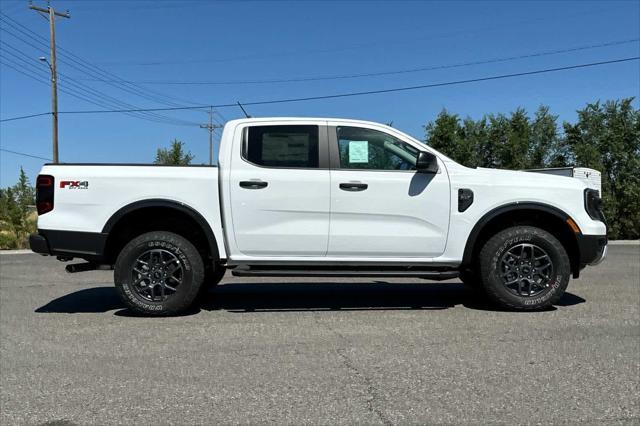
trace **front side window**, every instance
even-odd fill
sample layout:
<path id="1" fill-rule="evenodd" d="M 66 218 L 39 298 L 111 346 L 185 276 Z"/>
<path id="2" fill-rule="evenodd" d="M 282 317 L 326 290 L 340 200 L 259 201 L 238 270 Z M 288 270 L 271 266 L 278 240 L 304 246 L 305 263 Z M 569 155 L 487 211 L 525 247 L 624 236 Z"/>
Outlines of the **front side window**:
<path id="1" fill-rule="evenodd" d="M 337 134 L 340 163 L 340 168 L 347 169 L 392 170 L 414 170 L 419 150 L 395 137 L 383 132 L 369 129 L 345 126 L 339 126 L 337 130 Z"/>
<path id="2" fill-rule="evenodd" d="M 273 126 L 253 126 L 248 128 L 248 133 L 243 150 L 243 158 L 259 166 L 289 168 L 319 168 L 318 126 L 306 125 L 275 125 Z"/>

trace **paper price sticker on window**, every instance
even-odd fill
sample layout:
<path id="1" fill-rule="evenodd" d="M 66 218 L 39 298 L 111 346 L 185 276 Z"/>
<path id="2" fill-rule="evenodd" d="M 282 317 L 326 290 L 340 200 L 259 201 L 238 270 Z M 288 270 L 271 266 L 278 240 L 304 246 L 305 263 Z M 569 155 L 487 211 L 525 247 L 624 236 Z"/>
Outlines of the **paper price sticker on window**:
<path id="1" fill-rule="evenodd" d="M 368 157 L 369 159 L 368 150 L 368 141 L 349 141 L 349 163 L 368 163 Z"/>

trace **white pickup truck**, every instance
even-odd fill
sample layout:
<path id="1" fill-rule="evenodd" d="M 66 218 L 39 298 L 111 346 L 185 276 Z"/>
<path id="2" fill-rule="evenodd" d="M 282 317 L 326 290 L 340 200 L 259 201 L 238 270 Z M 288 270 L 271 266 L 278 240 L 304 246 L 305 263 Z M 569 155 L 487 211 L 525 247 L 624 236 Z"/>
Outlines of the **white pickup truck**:
<path id="1" fill-rule="evenodd" d="M 237 276 L 314 276 L 415 277 L 438 280 L 459 277 L 464 283 L 481 290 L 500 307 L 519 310 L 541 309 L 557 302 L 566 289 L 571 274 L 575 279 L 586 265 L 599 263 L 606 255 L 607 237 L 599 193 L 580 179 L 537 173 L 464 167 L 408 135 L 385 125 L 355 120 L 303 118 L 258 118 L 229 121 L 224 128 L 219 150 L 219 166 L 180 167 L 124 164 L 46 164 L 37 179 L 38 233 L 30 237 L 31 250 L 66 261 L 80 257 L 88 262 L 67 265 L 68 272 L 113 268 L 116 288 L 128 308 L 149 315 L 174 315 L 190 308 L 203 288 L 218 283 L 227 269 Z"/>

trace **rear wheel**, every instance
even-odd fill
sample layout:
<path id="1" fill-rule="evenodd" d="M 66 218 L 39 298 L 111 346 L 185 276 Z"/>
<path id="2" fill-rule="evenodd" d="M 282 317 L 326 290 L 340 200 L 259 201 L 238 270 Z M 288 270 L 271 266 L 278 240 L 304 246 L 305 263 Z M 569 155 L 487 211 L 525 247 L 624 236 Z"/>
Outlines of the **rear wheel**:
<path id="1" fill-rule="evenodd" d="M 562 297 L 568 285 L 571 271 L 569 258 L 562 244 L 552 235 L 546 231 L 532 226 L 517 226 L 501 231 L 489 240 L 482 249 L 479 256 L 480 272 L 483 287 L 489 298 L 503 308 L 518 310 L 535 310 L 545 308 L 554 304 Z"/>
<path id="2" fill-rule="evenodd" d="M 201 256 L 191 242 L 179 235 L 169 232 L 157 231 L 143 234 L 130 241 L 119 254 L 115 264 L 114 279 L 117 291 L 128 308 L 135 312 L 147 315 L 173 315 L 181 313 L 191 307 L 199 292 L 204 276 L 204 268 Z"/>

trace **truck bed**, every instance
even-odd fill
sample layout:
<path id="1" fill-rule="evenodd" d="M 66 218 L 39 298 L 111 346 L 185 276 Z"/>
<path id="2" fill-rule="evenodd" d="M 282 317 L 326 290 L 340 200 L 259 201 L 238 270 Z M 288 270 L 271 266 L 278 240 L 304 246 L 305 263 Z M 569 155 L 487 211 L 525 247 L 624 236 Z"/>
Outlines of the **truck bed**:
<path id="1" fill-rule="evenodd" d="M 218 168 L 213 166 L 171 166 L 132 164 L 46 164 L 41 171 L 42 175 L 54 176 L 54 196 L 55 214 L 46 214 L 39 217 L 38 228 L 44 230 L 69 231 L 92 233 L 102 233 L 108 220 L 120 210 L 141 201 L 164 200 L 178 203 L 198 213 L 209 225 L 216 235 L 222 235 L 219 201 Z M 220 253 L 224 253 L 224 245 L 220 239 L 218 248 Z"/>

